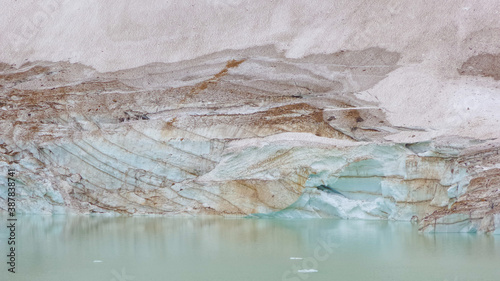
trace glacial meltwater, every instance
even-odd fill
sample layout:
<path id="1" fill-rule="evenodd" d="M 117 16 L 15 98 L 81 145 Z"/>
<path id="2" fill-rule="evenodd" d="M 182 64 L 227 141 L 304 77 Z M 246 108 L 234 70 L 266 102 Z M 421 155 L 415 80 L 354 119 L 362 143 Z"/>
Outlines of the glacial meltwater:
<path id="1" fill-rule="evenodd" d="M 6 270 L 7 256 L 3 254 L 0 280 L 45 281 L 143 281 L 163 280 L 174 281 L 195 281 L 210 280 L 219 281 L 344 280 L 398 280 L 440 281 L 477 280 L 500 280 L 500 237 L 491 235 L 450 233 L 419 234 L 416 225 L 401 222 L 318 219 L 296 220 L 203 217 L 191 218 L 73 216 L 18 216 L 16 226 L 16 248 L 15 275 Z M 0 232 L 2 254 L 7 252 L 8 230 L 4 225 Z M 1 216 L 2 221 L 6 222 L 8 218 Z"/>

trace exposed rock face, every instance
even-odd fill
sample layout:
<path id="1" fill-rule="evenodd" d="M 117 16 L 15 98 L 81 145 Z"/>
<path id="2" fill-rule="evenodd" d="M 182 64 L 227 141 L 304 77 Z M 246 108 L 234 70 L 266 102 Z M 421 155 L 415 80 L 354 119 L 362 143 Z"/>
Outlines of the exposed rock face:
<path id="1" fill-rule="evenodd" d="M 252 215 L 258 217 L 328 217 L 419 221 L 422 231 L 473 231 L 498 233 L 500 222 L 499 93 L 500 25 L 495 14 L 498 4 L 491 0 L 487 6 L 464 0 L 456 5 L 409 3 L 404 8 L 399 1 L 381 1 L 368 5 L 340 1 L 332 8 L 330 0 L 310 7 L 303 3 L 273 2 L 275 17 L 269 34 L 256 25 L 251 32 L 247 23 L 227 24 L 224 19 L 239 16 L 233 8 L 241 3 L 213 7 L 210 1 L 208 10 L 219 9 L 223 16 L 211 20 L 227 28 L 246 30 L 249 38 L 232 37 L 244 32 L 225 32 L 203 27 L 203 42 L 179 14 L 175 20 L 184 23 L 174 37 L 160 35 L 162 30 L 174 30 L 168 20 L 147 24 L 148 19 L 127 5 L 115 5 L 123 13 L 114 17 L 108 4 L 99 4 L 99 32 L 88 34 L 78 26 L 72 26 L 86 35 L 77 40 L 102 38 L 65 63 L 68 46 L 57 48 L 40 39 L 37 34 L 60 34 L 58 25 L 45 22 L 33 36 L 4 31 L 13 42 L 0 41 L 6 52 L 1 54 L 0 78 L 0 167 L 17 169 L 17 211 L 25 213 L 75 213 Z M 56 1 L 47 12 L 78 16 L 82 13 L 64 1 Z M 113 52 L 100 61 L 93 54 L 109 47 Z M 0 209 L 6 210 L 6 189 L 0 189 Z M 254 8 L 246 14 L 260 17 L 264 13 L 258 4 Z M 30 40 L 44 44 L 26 43 L 28 47 L 18 51 L 19 44 Z M 202 9 L 193 12 L 204 19 L 209 13 Z M 0 181 L 6 182 L 5 172 L 0 175 Z M 192 9 L 183 1 L 182 9 Z M 184 39 L 183 31 L 193 35 Z M 321 14 L 330 8 L 332 15 Z"/>
<path id="2" fill-rule="evenodd" d="M 496 80 L 500 80 L 500 54 L 492 55 L 494 54 L 481 54 L 469 58 L 461 67 L 458 71 L 460 74 L 467 75 L 474 75 L 486 77 L 491 77 Z"/>

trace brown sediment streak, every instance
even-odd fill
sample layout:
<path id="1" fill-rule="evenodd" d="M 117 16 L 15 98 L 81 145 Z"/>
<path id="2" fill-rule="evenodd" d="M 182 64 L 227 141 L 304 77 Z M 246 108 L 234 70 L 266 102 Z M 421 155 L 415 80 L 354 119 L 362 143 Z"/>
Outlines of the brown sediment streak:
<path id="1" fill-rule="evenodd" d="M 245 59 L 239 60 L 234 60 L 234 59 L 227 62 L 225 68 L 216 74 L 210 79 L 204 81 L 200 83 L 196 84 L 189 94 L 190 95 L 198 94 L 199 92 L 204 90 L 208 88 L 209 85 L 213 83 L 217 83 L 218 80 L 224 76 L 228 74 L 228 70 L 231 68 L 239 67 L 238 66 L 245 61 Z"/>

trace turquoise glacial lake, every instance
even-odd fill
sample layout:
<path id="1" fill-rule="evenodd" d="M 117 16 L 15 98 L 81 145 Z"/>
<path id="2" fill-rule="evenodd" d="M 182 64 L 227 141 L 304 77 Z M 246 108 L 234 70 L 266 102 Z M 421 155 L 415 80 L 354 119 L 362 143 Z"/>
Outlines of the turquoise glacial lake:
<path id="1" fill-rule="evenodd" d="M 325 219 L 293 220 L 204 217 L 191 218 L 72 216 L 19 216 L 16 225 L 16 253 L 15 274 L 8 272 L 7 255 L 10 246 L 6 244 L 10 232 L 7 228 L 6 216 L 1 216 L 3 227 L 0 232 L 2 260 L 0 280 L 45 281 L 150 281 L 154 280 L 189 281 L 213 280 L 218 281 L 343 280 L 371 280 L 419 280 L 423 281 L 500 280 L 500 236 L 451 233 L 427 234 L 418 233 L 416 225 L 400 222 L 339 220 Z"/>

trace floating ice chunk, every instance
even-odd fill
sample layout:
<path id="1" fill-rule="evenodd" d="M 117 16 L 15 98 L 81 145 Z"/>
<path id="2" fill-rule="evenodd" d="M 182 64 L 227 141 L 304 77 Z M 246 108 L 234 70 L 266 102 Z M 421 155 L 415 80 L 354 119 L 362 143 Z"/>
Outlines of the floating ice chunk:
<path id="1" fill-rule="evenodd" d="M 297 271 L 300 273 L 313 273 L 318 272 L 318 270 L 314 269 L 301 269 Z"/>
<path id="2" fill-rule="evenodd" d="M 298 257 L 290 257 L 290 260 L 301 260 L 304 258 Z"/>
<path id="3" fill-rule="evenodd" d="M 100 260 L 95 260 L 92 262 L 96 263 L 100 263 L 104 261 Z"/>

